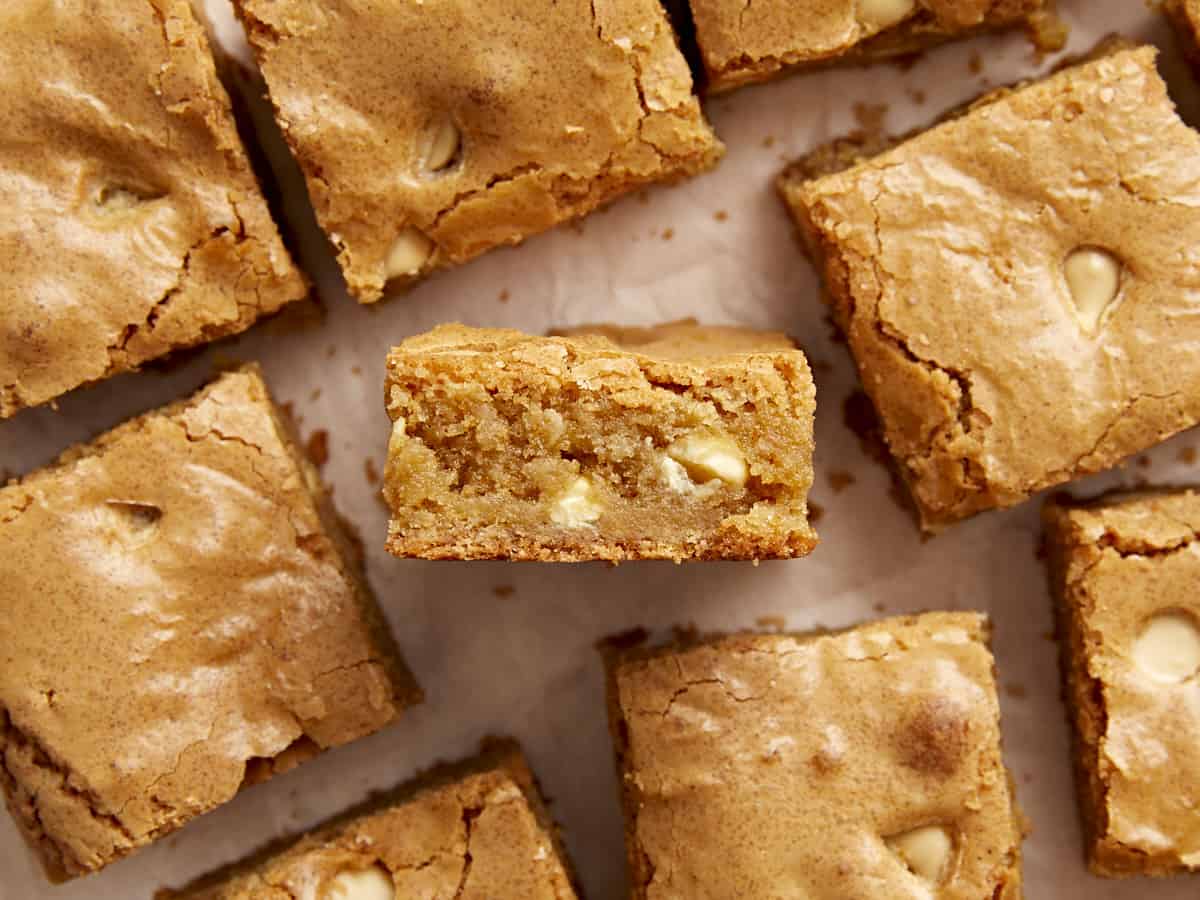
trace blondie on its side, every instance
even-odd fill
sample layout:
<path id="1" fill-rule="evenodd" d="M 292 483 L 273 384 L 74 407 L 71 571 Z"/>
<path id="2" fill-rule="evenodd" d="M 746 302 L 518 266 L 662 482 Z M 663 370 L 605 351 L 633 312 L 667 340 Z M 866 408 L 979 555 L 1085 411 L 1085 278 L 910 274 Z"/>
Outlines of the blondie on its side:
<path id="1" fill-rule="evenodd" d="M 497 246 L 519 242 L 642 185 L 694 174 L 712 166 L 723 152 L 693 97 L 690 71 L 659 0 L 489 0 L 485 3 L 361 3 L 354 0 L 235 0 L 269 88 L 279 122 L 307 178 L 318 219 L 334 245 L 350 291 L 362 302 L 377 301 L 388 285 L 401 286 L 440 267 L 461 263 Z"/>
<path id="2" fill-rule="evenodd" d="M 746 634 L 700 639 L 687 636 L 659 648 L 632 647 L 618 638 L 607 649 L 609 711 L 622 790 L 634 898 L 677 896 L 700 900 L 779 896 L 826 898 L 863 897 L 1016 900 L 1021 896 L 1020 847 L 1024 830 L 1002 758 L 998 705 L 986 618 L 973 613 L 933 613 L 866 624 L 844 632 L 806 635 Z"/>
<path id="3" fill-rule="evenodd" d="M 465 900 L 575 900 L 570 866 L 528 766 L 516 743 L 505 741 L 488 744 L 480 757 L 456 765 L 440 767 L 391 793 L 346 814 L 289 845 L 215 873 L 178 892 L 160 891 L 157 900 L 288 900 L 302 897 L 317 900 L 394 900 L 398 898 L 461 898 Z"/>
<path id="4" fill-rule="evenodd" d="M 77 387 L 128 370 L 175 350 L 244 330 L 261 316 L 307 294 L 307 286 L 282 244 L 237 133 L 228 97 L 218 79 L 204 32 L 187 0 L 59 0 L 53 3 L 17 2 L 0 4 L 0 68 L 6 85 L 0 95 L 0 116 L 5 137 L 0 142 L 0 262 L 0 418 L 52 400 Z"/>
<path id="5" fill-rule="evenodd" d="M 1200 493 L 1188 489 L 1128 495 L 1114 494 L 1089 503 L 1053 498 L 1044 509 L 1051 587 L 1057 609 L 1067 703 L 1074 728 L 1074 762 L 1091 871 L 1103 876 L 1163 875 L 1200 870 L 1200 614 Z"/>
<path id="6" fill-rule="evenodd" d="M 829 297 L 880 419 L 885 437 L 927 530 L 937 530 L 978 511 L 1017 504 L 1035 492 L 1110 467 L 1200 420 L 1200 244 L 1184 237 L 1200 233 L 1200 136 L 1181 121 L 1155 68 L 1155 49 L 1118 43 L 1104 44 L 1091 58 L 1038 82 L 994 93 L 942 124 L 866 158 L 849 142 L 827 148 L 785 172 L 779 184 L 812 254 L 824 271 Z"/>
<path id="7" fill-rule="evenodd" d="M 299 764 L 324 748 L 348 742 L 386 726 L 421 697 L 362 578 L 358 550 L 345 535 L 315 470 L 294 444 L 255 367 L 224 375 L 192 398 L 142 416 L 64 454 L 56 464 L 0 489 L 0 620 L 5 623 L 0 675 L 0 779 L 12 814 L 55 881 L 96 871 L 233 797 L 241 788 Z"/>
<path id="8" fill-rule="evenodd" d="M 804 355 L 782 334 L 677 323 L 650 329 L 591 328 L 563 337 L 532 337 L 517 332 L 448 325 L 404 342 L 389 354 L 385 402 L 393 424 L 385 476 L 385 496 L 393 512 L 387 547 L 398 556 L 457 559 L 498 558 L 551 561 L 797 557 L 809 553 L 817 540 L 807 518 L 807 494 L 812 481 L 814 388 Z"/>
<path id="9" fill-rule="evenodd" d="M 786 71 L 836 62 L 859 62 L 911 54 L 951 39 L 1006 27 L 1033 24 L 1034 17 L 1044 9 L 1047 0 L 789 0 L 758 0 L 751 5 L 741 0 L 689 0 L 710 90 L 718 92 L 767 79 Z"/>

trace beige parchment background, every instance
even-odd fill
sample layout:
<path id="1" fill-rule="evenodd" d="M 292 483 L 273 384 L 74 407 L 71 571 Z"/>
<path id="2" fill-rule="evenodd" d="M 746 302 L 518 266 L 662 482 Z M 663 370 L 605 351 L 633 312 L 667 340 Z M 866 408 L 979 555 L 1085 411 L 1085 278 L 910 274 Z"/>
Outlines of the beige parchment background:
<path id="1" fill-rule="evenodd" d="M 312 225 L 295 172 L 285 172 L 292 223 L 302 237 L 302 262 L 317 278 L 323 317 L 291 315 L 159 371 L 118 378 L 0 424 L 0 473 L 19 474 L 46 463 L 66 446 L 194 389 L 223 361 L 258 359 L 277 397 L 293 406 L 305 434 L 326 429 L 331 457 L 324 470 L 341 509 L 359 528 L 368 546 L 370 579 L 429 700 L 400 724 L 245 793 L 160 844 L 91 878 L 60 888 L 47 887 L 7 817 L 0 816 L 0 899 L 137 900 L 242 855 L 275 836 L 303 829 L 440 759 L 467 756 L 486 733 L 510 734 L 522 740 L 553 804 L 590 898 L 621 897 L 625 883 L 621 824 L 603 704 L 601 666 L 592 644 L 604 635 L 639 625 L 657 629 L 691 621 L 706 629 L 753 628 L 762 617 L 783 616 L 789 629 L 845 625 L 866 618 L 933 608 L 986 610 L 994 616 L 1007 756 L 1035 831 L 1026 845 L 1027 895 L 1035 900 L 1182 900 L 1200 895 L 1200 880 L 1109 882 L 1089 877 L 1083 868 L 1047 593 L 1036 552 L 1038 504 L 982 516 L 924 544 L 909 517 L 889 498 L 889 479 L 843 423 L 843 407 L 857 380 L 845 348 L 832 342 L 813 272 L 801 256 L 771 182 L 784 160 L 856 126 L 872 105 L 886 104 L 886 127 L 907 130 L 991 86 L 1036 74 L 1055 62 L 1035 59 L 1023 38 L 1013 35 L 945 47 L 908 68 L 889 65 L 800 76 L 718 98 L 707 109 L 730 153 L 715 173 L 682 185 L 631 197 L 588 219 L 436 277 L 407 295 L 366 310 L 348 300 L 323 240 Z M 818 476 L 813 498 L 823 507 L 820 548 L 807 560 L 764 564 L 554 566 L 400 561 L 382 551 L 386 515 L 365 472 L 370 459 L 380 470 L 389 427 L 382 406 L 383 359 L 390 344 L 446 320 L 538 331 L 597 319 L 645 324 L 686 316 L 786 330 L 799 338 L 818 367 Z M 1163 47 L 1163 69 L 1188 119 L 1200 122 L 1200 100 L 1159 16 L 1138 0 L 1063 0 L 1076 52 L 1113 30 Z M 1080 484 L 1089 493 L 1118 482 L 1200 480 L 1185 451 L 1200 444 L 1195 431 L 1158 448 L 1124 470 Z"/>

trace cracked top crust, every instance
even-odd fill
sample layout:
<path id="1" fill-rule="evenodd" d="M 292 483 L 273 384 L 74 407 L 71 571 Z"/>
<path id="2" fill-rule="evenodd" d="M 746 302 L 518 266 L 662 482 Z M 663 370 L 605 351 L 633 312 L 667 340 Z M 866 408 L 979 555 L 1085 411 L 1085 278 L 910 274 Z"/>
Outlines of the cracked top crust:
<path id="1" fill-rule="evenodd" d="M 357 570 L 357 562 L 315 472 L 287 437 L 256 368 L 223 376 L 194 397 L 124 424 L 90 444 L 69 450 L 55 465 L 0 490 L 0 585 L 0 619 L 6 623 L 0 669 L 0 775 L 12 812 L 55 879 L 94 871 L 232 797 L 239 788 L 388 724 L 420 697 Z"/>
<path id="2" fill-rule="evenodd" d="M 880 58 L 915 52 L 945 40 L 979 31 L 1024 23 L 1045 6 L 1045 0 L 920 0 L 898 21 L 885 25 L 863 14 L 861 0 L 690 0 L 697 37 L 711 89 L 717 92 L 770 78 L 781 70 L 845 58 L 858 59 Z"/>
<path id="3" fill-rule="evenodd" d="M 284 249 L 238 138 L 227 95 L 217 79 L 205 35 L 185 0 L 23 0 L 0 5 L 0 201 L 5 211 L 0 230 L 0 418 L 53 399 L 74 388 L 131 368 L 171 351 L 245 329 L 258 318 L 307 293 L 305 283 Z"/>
<path id="4" fill-rule="evenodd" d="M 1200 680 L 1193 676 L 1173 683 L 1150 676 L 1139 663 L 1135 648 L 1148 623 L 1162 614 L 1182 614 L 1197 623 L 1200 613 L 1200 492 L 1180 490 L 1126 497 L 1118 494 L 1084 506 L 1053 500 L 1044 511 L 1056 599 L 1063 624 L 1064 662 L 1076 725 L 1078 771 L 1092 866 L 1099 874 L 1167 874 L 1187 868 L 1200 869 L 1200 790 L 1194 774 L 1200 767 Z"/>
<path id="5" fill-rule="evenodd" d="M 407 270 L 394 275 L 398 282 L 469 259 L 497 245 L 516 243 L 644 183 L 697 172 L 714 164 L 723 149 L 702 118 L 686 63 L 658 0 L 490 0 L 484 3 L 455 0 L 237 0 L 283 129 L 305 173 L 318 218 L 335 245 L 351 292 L 363 302 L 379 300 L 387 283 L 389 254 L 401 237 L 406 243 Z M 442 146 L 437 172 L 424 164 L 436 138 L 449 134 L 459 141 Z"/>
<path id="6" fill-rule="evenodd" d="M 399 790 L 399 795 L 372 803 L 373 811 L 352 813 L 306 837 L 286 849 L 241 866 L 230 873 L 219 872 L 178 893 L 160 892 L 161 900 L 350 900 L 333 887 L 338 874 L 376 869 L 394 884 L 397 898 L 460 898 L 464 900 L 573 900 L 576 896 L 554 827 L 545 812 L 530 771 L 516 746 L 506 743 L 483 758 L 435 773 Z"/>
<path id="7" fill-rule="evenodd" d="M 1042 488 L 1110 467 L 1122 459 L 1200 421 L 1200 244 L 1183 238 L 1200 230 L 1200 136 L 1181 122 L 1155 69 L 1155 50 L 1145 47 L 1112 51 L 1029 85 L 990 96 L 960 116 L 842 171 L 809 180 L 802 164 L 785 173 L 780 186 L 815 257 L 822 260 L 831 299 L 900 470 L 911 488 L 925 527 L 932 530 L 987 508 L 1011 505 Z M 1074 303 L 1065 263 L 1076 250 L 1099 247 L 1120 264 L 1116 297 L 1091 329 Z"/>
<path id="8" fill-rule="evenodd" d="M 999 714 L 985 617 L 976 614 L 932 613 L 921 616 L 880 621 L 840 633 L 811 635 L 739 635 L 653 649 L 616 650 L 609 659 L 610 711 L 624 787 L 628 845 L 636 898 L 714 898 L 792 896 L 823 900 L 876 897 L 957 900 L 1020 898 L 1020 828 L 1000 750 Z M 914 872 L 889 845 L 891 839 L 928 827 L 942 828 L 951 840 L 947 862 L 935 886 Z"/>

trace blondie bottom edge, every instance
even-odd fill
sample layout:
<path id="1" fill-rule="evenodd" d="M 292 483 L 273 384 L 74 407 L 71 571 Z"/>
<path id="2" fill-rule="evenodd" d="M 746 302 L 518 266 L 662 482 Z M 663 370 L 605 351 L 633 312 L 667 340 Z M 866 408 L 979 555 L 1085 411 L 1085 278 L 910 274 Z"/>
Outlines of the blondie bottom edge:
<path id="1" fill-rule="evenodd" d="M 155 900 L 286 900 L 297 895 L 318 900 L 392 900 L 396 897 L 486 897 L 495 900 L 576 900 L 575 880 L 557 827 L 550 817 L 534 777 L 516 741 L 489 738 L 476 758 L 439 766 L 340 815 L 300 837 L 279 840 L 245 860 L 212 873 L 179 890 L 160 890 Z"/>
<path id="2" fill-rule="evenodd" d="M 565 561 L 643 559 L 763 559 L 805 556 L 817 542 L 807 516 L 807 494 L 812 481 L 814 387 L 804 355 L 783 335 L 684 322 L 647 329 L 589 326 L 566 336 L 534 337 L 515 332 L 448 325 L 404 342 L 389 354 L 385 401 L 393 424 L 383 491 L 392 511 L 387 548 L 396 555 L 430 558 Z"/>

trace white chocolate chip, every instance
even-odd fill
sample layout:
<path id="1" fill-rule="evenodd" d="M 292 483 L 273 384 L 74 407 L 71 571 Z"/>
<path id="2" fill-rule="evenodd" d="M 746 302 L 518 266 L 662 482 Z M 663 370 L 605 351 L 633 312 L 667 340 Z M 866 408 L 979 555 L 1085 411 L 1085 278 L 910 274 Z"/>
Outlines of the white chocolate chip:
<path id="1" fill-rule="evenodd" d="M 418 230 L 410 227 L 401 232 L 389 250 L 385 264 L 385 273 L 388 280 L 400 277 L 417 275 L 432 255 L 434 247 L 433 242 Z"/>
<path id="2" fill-rule="evenodd" d="M 394 421 L 389 440 L 388 448 L 389 456 L 397 453 L 407 440 L 406 425 L 406 421 L 403 417 L 399 417 Z"/>
<path id="3" fill-rule="evenodd" d="M 709 432 L 690 434 L 672 443 L 667 449 L 668 456 L 683 467 L 692 480 L 702 483 L 716 479 L 735 486 L 744 486 L 748 476 L 748 471 L 744 457 L 735 442 L 727 436 Z"/>
<path id="4" fill-rule="evenodd" d="M 423 157 L 424 166 L 427 171 L 436 173 L 449 167 L 458 157 L 461 145 L 461 132 L 455 123 L 448 117 L 438 122 L 429 134 Z"/>
<path id="5" fill-rule="evenodd" d="M 1105 312 L 1116 298 L 1120 290 L 1121 264 L 1112 254 L 1102 249 L 1085 247 L 1074 250 L 1067 258 L 1064 264 L 1064 274 L 1080 322 L 1086 331 L 1095 333 Z"/>
<path id="6" fill-rule="evenodd" d="M 886 839 L 887 846 L 897 854 L 914 875 L 932 884 L 938 884 L 944 879 L 951 859 L 953 848 L 953 841 L 947 829 L 941 826 L 932 825 L 920 827 Z"/>
<path id="7" fill-rule="evenodd" d="M 670 488 L 679 493 L 687 493 L 695 489 L 695 484 L 689 476 L 686 469 L 675 460 L 669 457 L 663 457 L 659 465 L 664 479 Z"/>
<path id="8" fill-rule="evenodd" d="M 551 519 L 557 524 L 571 528 L 588 526 L 598 520 L 603 508 L 597 500 L 593 486 L 587 478 L 581 476 L 574 479 L 568 487 L 556 498 L 554 507 L 551 513 Z"/>
<path id="9" fill-rule="evenodd" d="M 381 866 L 375 865 L 369 868 L 355 871 L 343 871 L 333 879 L 326 891 L 323 900 L 396 900 L 396 890 L 391 877 Z"/>
<path id="10" fill-rule="evenodd" d="M 1145 673 L 1155 680 L 1168 683 L 1179 683 L 1191 678 L 1200 668 L 1200 631 L 1195 620 L 1188 614 L 1180 612 L 1167 612 L 1151 618 L 1144 626 L 1132 649 L 1132 655 L 1135 663 Z"/>
<path id="11" fill-rule="evenodd" d="M 96 196 L 95 203 L 99 210 L 106 214 L 117 214 L 127 212 L 136 208 L 144 202 L 141 197 L 131 191 L 117 187 L 104 187 Z"/>
<path id="12" fill-rule="evenodd" d="M 916 9 L 916 0 L 859 0 L 858 17 L 863 24 L 876 29 L 884 29 L 899 23 L 914 13 Z"/>

